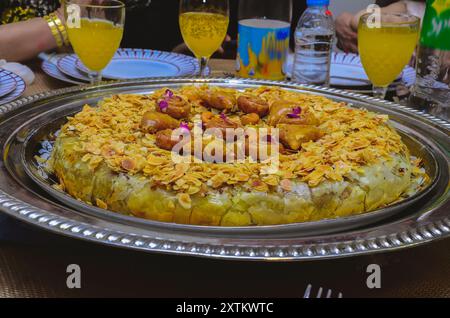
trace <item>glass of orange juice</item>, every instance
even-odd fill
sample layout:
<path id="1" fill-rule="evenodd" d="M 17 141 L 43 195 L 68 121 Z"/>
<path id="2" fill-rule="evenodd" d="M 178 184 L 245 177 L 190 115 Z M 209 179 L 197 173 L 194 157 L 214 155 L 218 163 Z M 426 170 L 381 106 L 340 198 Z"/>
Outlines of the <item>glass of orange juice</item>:
<path id="1" fill-rule="evenodd" d="M 220 47 L 226 36 L 229 22 L 229 4 L 228 0 L 180 0 L 180 9 L 179 22 L 181 31 L 184 41 L 187 46 L 199 60 L 200 68 L 200 75 L 205 75 L 205 71 L 209 59 L 213 54 Z"/>
<path id="2" fill-rule="evenodd" d="M 358 28 L 358 43 L 360 58 L 366 73 L 373 85 L 373 93 L 374 97 L 384 99 L 388 87 L 397 77 L 410 60 L 417 44 L 420 27 L 420 19 L 413 15 L 398 13 L 380 13 L 379 19 L 372 13 L 368 13 L 361 16 Z"/>
<path id="3" fill-rule="evenodd" d="M 89 71 L 88 75 L 92 84 L 97 83 L 101 81 L 101 72 L 109 63 L 119 47 L 122 39 L 125 17 L 125 4 L 116 0 L 66 0 L 64 3 L 64 11 L 68 36 L 72 46 L 75 52 Z"/>

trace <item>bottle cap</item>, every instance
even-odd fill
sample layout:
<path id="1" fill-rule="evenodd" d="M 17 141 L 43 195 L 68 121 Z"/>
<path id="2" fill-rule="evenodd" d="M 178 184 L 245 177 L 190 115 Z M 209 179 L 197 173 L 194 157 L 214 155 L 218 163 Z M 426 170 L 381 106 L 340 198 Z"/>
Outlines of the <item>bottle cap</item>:
<path id="1" fill-rule="evenodd" d="M 330 0 L 307 0 L 307 6 L 328 6 L 330 4 Z"/>

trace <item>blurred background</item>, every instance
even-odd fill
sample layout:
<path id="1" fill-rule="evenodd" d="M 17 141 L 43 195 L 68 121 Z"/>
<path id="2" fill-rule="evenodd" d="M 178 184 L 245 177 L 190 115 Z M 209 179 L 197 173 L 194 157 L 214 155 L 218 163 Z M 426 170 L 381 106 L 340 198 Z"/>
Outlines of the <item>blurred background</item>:
<path id="1" fill-rule="evenodd" d="M 150 8 L 140 8 L 136 10 L 129 10 L 127 13 L 127 21 L 125 29 L 124 37 L 122 41 L 122 47 L 139 47 L 170 51 L 176 46 L 183 43 L 178 23 L 178 14 L 179 0 L 166 0 L 164 1 L 152 1 Z M 368 5 L 375 2 L 374 0 L 335 0 L 330 2 L 330 9 L 335 17 L 339 16 L 342 12 L 350 12 L 354 13 L 364 9 Z M 234 59 L 236 47 L 237 23 L 231 22 L 228 29 L 228 33 L 231 37 L 232 41 L 224 44 L 225 53 L 214 56 L 217 57 Z M 293 11 L 291 36 L 293 36 L 293 32 L 298 20 L 305 9 L 306 0 L 302 1 L 293 1 Z M 238 1 L 230 0 L 230 21 L 237 22 L 238 6 Z M 181 48 L 176 48 L 176 52 L 191 55 L 191 52 L 186 48 Z M 154 32 L 162 28 L 166 31 L 163 32 Z M 291 39 L 291 49 L 293 49 L 293 39 Z M 161 21 L 161 15 L 165 16 L 164 21 Z M 142 33 L 136 31 L 142 29 Z M 173 21 L 168 24 L 167 21 Z"/>
<path id="2" fill-rule="evenodd" d="M 330 9 L 336 17 L 345 11 L 352 12 L 357 12 L 363 9 L 368 5 L 374 3 L 374 0 L 336 0 L 331 2 L 330 7 Z"/>

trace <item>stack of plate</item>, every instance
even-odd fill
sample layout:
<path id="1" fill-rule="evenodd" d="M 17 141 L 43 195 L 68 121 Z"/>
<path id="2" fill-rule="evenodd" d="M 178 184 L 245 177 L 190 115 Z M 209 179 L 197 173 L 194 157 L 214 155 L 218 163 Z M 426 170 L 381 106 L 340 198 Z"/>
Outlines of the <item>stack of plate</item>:
<path id="1" fill-rule="evenodd" d="M 333 52 L 331 58 L 330 79 L 330 83 L 333 87 L 356 90 L 360 92 L 364 92 L 366 91 L 371 92 L 371 83 L 364 70 L 359 55 L 349 53 Z M 407 87 L 411 86 L 415 83 L 416 75 L 414 68 L 407 65 L 393 84 L 399 84 L 401 83 Z M 287 73 L 288 77 L 292 77 L 292 72 L 294 59 L 294 55 L 289 55 L 287 65 Z M 395 89 L 396 85 L 392 85 L 391 88 Z"/>
<path id="2" fill-rule="evenodd" d="M 199 71 L 199 66 L 196 59 L 185 55 L 167 52 L 143 49 L 119 49 L 111 61 L 102 72 L 103 79 L 132 79 L 154 77 L 172 77 L 191 76 L 196 75 Z M 76 54 L 59 54 L 47 58 L 42 64 L 42 69 L 50 76 L 69 83 L 76 84 L 83 84 L 89 82 L 88 71 Z"/>
<path id="3" fill-rule="evenodd" d="M 111 61 L 102 73 L 104 79 L 132 79 L 156 77 L 172 77 L 193 76 L 199 73 L 199 63 L 195 58 L 180 54 L 167 52 L 143 49 L 119 49 Z M 333 52 L 331 59 L 330 82 L 333 87 L 356 90 L 360 92 L 371 92 L 371 83 L 365 72 L 358 55 Z M 42 64 L 42 69 L 50 76 L 72 84 L 83 84 L 89 82 L 88 71 L 76 54 L 59 54 L 47 58 Z M 413 86 L 415 79 L 415 72 L 414 68 L 407 66 L 396 80 L 396 85 L 401 83 L 407 87 Z M 287 64 L 287 76 L 291 78 L 294 58 L 290 54 Z"/>
<path id="4" fill-rule="evenodd" d="M 14 100 L 21 96 L 24 92 L 26 88 L 26 84 L 22 78 L 16 74 L 7 70 L 0 68 L 0 105 L 5 104 Z"/>

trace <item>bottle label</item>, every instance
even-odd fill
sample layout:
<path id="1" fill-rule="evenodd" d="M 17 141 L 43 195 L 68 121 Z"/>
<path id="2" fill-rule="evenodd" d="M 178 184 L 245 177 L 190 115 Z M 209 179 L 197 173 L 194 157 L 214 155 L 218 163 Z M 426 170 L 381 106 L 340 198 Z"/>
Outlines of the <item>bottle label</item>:
<path id="1" fill-rule="evenodd" d="M 450 0 L 427 0 L 427 5 L 423 23 L 420 41 L 421 45 L 436 49 L 445 50 L 445 51 L 450 50 Z"/>

